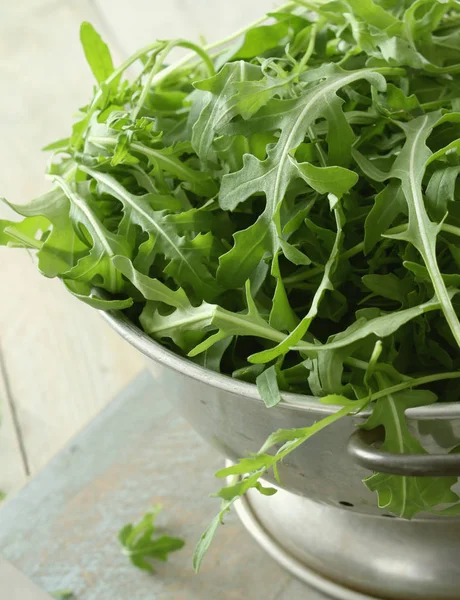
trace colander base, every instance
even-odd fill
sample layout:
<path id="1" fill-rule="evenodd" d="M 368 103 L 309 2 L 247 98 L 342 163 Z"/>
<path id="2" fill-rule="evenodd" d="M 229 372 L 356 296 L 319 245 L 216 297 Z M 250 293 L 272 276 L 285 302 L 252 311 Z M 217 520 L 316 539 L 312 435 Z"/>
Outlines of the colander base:
<path id="1" fill-rule="evenodd" d="M 236 504 L 237 514 L 246 528 L 267 553 L 297 578 L 319 593 L 319 598 L 338 600 L 460 600 L 460 569 L 458 561 L 460 540 L 460 520 L 418 519 L 412 521 L 385 518 L 330 506 L 278 489 L 278 493 L 270 498 L 252 490 Z"/>

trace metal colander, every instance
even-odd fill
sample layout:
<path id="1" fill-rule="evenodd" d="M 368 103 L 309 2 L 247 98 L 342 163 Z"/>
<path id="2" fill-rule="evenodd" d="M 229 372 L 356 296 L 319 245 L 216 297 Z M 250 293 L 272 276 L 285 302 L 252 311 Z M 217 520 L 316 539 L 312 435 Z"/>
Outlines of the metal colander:
<path id="1" fill-rule="evenodd" d="M 428 515 L 409 521 L 393 518 L 377 507 L 376 496 L 365 488 L 361 480 L 369 475 L 369 470 L 409 476 L 460 476 L 460 454 L 448 452 L 460 445 L 460 404 L 440 404 L 407 410 L 411 430 L 430 455 L 389 454 L 375 447 L 375 433 L 356 430 L 366 416 L 344 418 L 314 436 L 285 460 L 280 467 L 282 490 L 271 499 L 251 492 L 238 508 L 243 522 L 269 552 L 296 575 L 336 599 L 378 598 L 397 600 L 460 600 L 460 518 L 444 518 Z M 282 403 L 270 409 L 266 408 L 254 386 L 207 370 L 170 352 L 150 338 L 120 314 L 110 314 L 105 316 L 115 330 L 150 359 L 149 367 L 155 375 L 157 398 L 167 398 L 201 435 L 231 461 L 257 451 L 274 430 L 308 426 L 340 408 L 323 405 L 314 397 L 284 394 Z"/>

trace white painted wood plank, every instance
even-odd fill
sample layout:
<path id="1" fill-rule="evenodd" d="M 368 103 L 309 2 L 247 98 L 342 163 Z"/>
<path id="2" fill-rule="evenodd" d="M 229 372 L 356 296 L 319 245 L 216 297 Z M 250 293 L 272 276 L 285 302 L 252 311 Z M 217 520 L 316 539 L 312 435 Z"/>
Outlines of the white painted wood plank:
<path id="1" fill-rule="evenodd" d="M 1 417 L 0 440 L 0 493 L 4 493 L 8 496 L 4 502 L 24 485 L 27 478 L 20 450 L 19 440 L 16 433 L 10 408 L 9 390 L 6 381 L 0 347 L 0 411 Z"/>
<path id="2" fill-rule="evenodd" d="M 8 562 L 4 560 L 0 557 L 0 597 L 10 600 L 51 600 L 50 596 L 41 590 Z"/>
<path id="3" fill-rule="evenodd" d="M 0 316 L 0 326 L 6 369 L 9 374 L 11 390 L 14 399 L 32 474 L 37 472 L 67 441 L 70 437 L 99 412 L 102 407 L 139 372 L 143 365 L 142 360 L 135 350 L 125 343 L 112 331 L 95 311 L 71 297 L 59 282 L 46 280 L 39 274 L 27 253 L 2 248 L 0 252 L 1 272 L 0 277 L 7 280 L 10 293 L 3 298 Z M 12 262 L 6 262 L 5 252 L 16 252 L 17 258 Z"/>
<path id="4" fill-rule="evenodd" d="M 121 41 L 121 45 L 127 52 L 132 53 L 144 45 L 157 39 L 186 38 L 196 41 L 203 35 L 209 42 L 220 40 L 259 18 L 283 2 L 273 0 L 203 0 L 130 0 L 95 0 L 105 18 Z"/>
<path id="5" fill-rule="evenodd" d="M 45 144 L 69 135 L 77 108 L 84 105 L 91 99 L 94 80 L 83 54 L 79 39 L 79 27 L 82 20 L 91 20 L 104 36 L 108 36 L 88 0 L 79 0 L 79 2 L 43 2 L 43 9 L 24 16 L 21 11 L 22 3 L 8 3 L 12 12 L 17 7 L 17 16 L 0 23 L 0 74 L 1 88 L 8 92 L 0 94 L 0 113 L 2 117 L 2 135 L 0 139 L 0 159 L 2 166 L 1 194 L 13 202 L 23 203 L 50 188 L 44 176 L 47 155 L 40 150 Z M 115 59 L 120 61 L 120 56 L 115 52 Z"/>
<path id="6" fill-rule="evenodd" d="M 0 18 L 2 25 L 14 23 L 18 24 L 21 19 L 25 17 L 35 16 L 39 13 L 53 7 L 59 0 L 23 0 L 20 2 L 2 2 L 0 6 Z"/>
<path id="7" fill-rule="evenodd" d="M 27 253 L 0 247 L 0 280 L 3 294 L 0 306 L 0 332 L 6 367 L 32 473 L 40 469 L 61 446 L 105 405 L 142 367 L 142 361 L 135 351 L 118 339 L 95 312 L 71 298 L 57 281 L 48 281 L 39 274 Z M 0 47 L 0 79 L 4 92 L 0 96 L 0 113 L 3 117 L 0 141 L 0 161 L 2 165 L 1 194 L 14 202 L 24 203 L 50 187 L 43 175 L 46 157 L 39 149 L 48 142 L 68 135 L 75 110 L 90 99 L 93 80 L 79 44 L 79 27 L 82 20 L 91 20 L 106 38 L 110 38 L 89 1 L 70 2 L 43 0 L 27 0 L 0 8 Z M 0 475 L 7 468 L 13 472 L 18 453 L 11 441 L 0 455 Z M 12 431 L 6 418 L 2 434 L 11 439 Z M 5 217 L 7 212 L 4 206 L 0 211 L 0 218 Z M 11 483 L 13 489 L 19 484 Z"/>

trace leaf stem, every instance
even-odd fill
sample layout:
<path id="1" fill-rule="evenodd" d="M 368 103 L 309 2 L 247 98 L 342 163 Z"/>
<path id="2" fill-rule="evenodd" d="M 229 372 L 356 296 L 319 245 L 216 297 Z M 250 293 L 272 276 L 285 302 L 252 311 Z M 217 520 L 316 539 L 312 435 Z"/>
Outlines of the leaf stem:
<path id="1" fill-rule="evenodd" d="M 249 30 L 263 23 L 269 19 L 271 15 L 264 15 L 264 16 L 256 20 L 229 36 L 211 44 L 206 45 L 203 49 L 207 52 L 219 48 L 228 44 L 247 32 Z M 190 53 L 184 57 L 160 72 L 153 78 L 152 85 L 157 85 L 173 73 L 185 66 L 195 57 L 195 53 Z M 278 8 L 275 12 L 282 12 L 291 8 L 295 8 L 296 5 L 301 4 L 298 0 L 294 1 L 288 2 Z"/>
<path id="2" fill-rule="evenodd" d="M 368 367 L 369 367 L 369 363 L 366 362 L 352 357 L 347 357 L 344 361 L 347 365 L 366 371 L 367 371 Z"/>
<path id="3" fill-rule="evenodd" d="M 284 283 L 287 285 L 291 285 L 297 283 L 302 283 L 311 279 L 318 275 L 322 274 L 324 271 L 324 266 L 318 266 L 296 274 L 291 276 L 284 279 Z M 360 253 L 364 250 L 364 242 L 360 242 L 355 246 L 344 252 L 340 258 L 340 260 L 346 260 L 355 256 Z"/>
<path id="4" fill-rule="evenodd" d="M 439 381 L 455 379 L 460 378 L 460 372 L 448 372 L 446 373 L 440 373 L 436 374 L 409 380 L 377 392 L 372 397 L 373 401 L 395 393 L 416 387 Z"/>
<path id="5" fill-rule="evenodd" d="M 318 6 L 317 4 L 313 2 L 309 2 L 305 0 L 293 0 L 293 2 L 292 3 L 305 8 L 312 11 L 316 11 L 318 10 Z"/>
<path id="6" fill-rule="evenodd" d="M 164 58 L 169 47 L 169 43 L 164 50 L 159 55 L 160 49 L 153 53 L 156 58 L 154 65 L 145 82 L 143 86 L 142 91 L 136 106 L 132 109 L 131 114 L 131 120 L 134 122 L 136 119 L 139 112 L 144 104 L 150 89 L 152 81 L 155 76 L 160 70 L 163 63 Z"/>
<path id="7" fill-rule="evenodd" d="M 215 43 L 210 44 L 202 48 L 191 42 L 186 42 L 179 44 L 185 47 L 192 48 L 193 52 L 187 55 L 175 63 L 156 73 L 149 80 L 148 87 L 155 86 L 164 80 L 173 73 L 185 66 L 198 54 L 204 60 L 208 67 L 214 70 L 213 64 L 208 54 L 209 51 L 220 47 L 227 44 L 245 33 L 249 30 L 266 21 L 270 16 L 266 15 L 231 35 Z M 156 42 L 142 48 L 122 63 L 99 88 L 96 93 L 86 114 L 85 120 L 89 124 L 92 115 L 96 112 L 99 102 L 103 96 L 103 89 L 114 81 L 127 69 L 141 57 L 157 49 L 164 47 L 163 42 Z M 86 132 L 86 127 L 74 137 L 74 145 L 78 148 Z M 296 6 L 297 2 L 288 2 L 280 7 L 276 12 L 280 12 Z"/>
<path id="8" fill-rule="evenodd" d="M 424 123 L 416 133 L 409 156 L 409 164 L 406 195 L 409 207 L 409 222 L 411 222 L 411 216 L 415 220 L 420 241 L 416 246 L 422 257 L 428 270 L 436 296 L 456 342 L 460 348 L 460 322 L 452 303 L 451 297 L 443 279 L 436 256 L 436 236 L 439 231 L 430 220 L 426 211 L 421 186 L 421 177 L 417 170 L 417 158 L 419 146 L 419 141 L 423 136 L 426 130 L 425 128 L 429 121 L 429 116 L 424 117 Z M 429 229 L 434 230 L 434 243 L 430 237 Z"/>
<path id="9" fill-rule="evenodd" d="M 379 67 L 377 68 L 372 68 L 370 69 L 371 71 L 379 73 L 385 76 L 403 76 L 407 74 L 407 73 L 406 69 L 398 67 Z"/>
<path id="10" fill-rule="evenodd" d="M 404 232 L 407 229 L 408 225 L 409 224 L 402 224 L 394 227 L 386 231 L 383 235 L 388 236 Z M 460 237 L 460 228 L 455 226 L 443 223 L 441 225 L 441 230 L 447 233 L 451 233 L 452 234 Z"/>
<path id="11" fill-rule="evenodd" d="M 287 433 L 284 438 L 286 442 L 278 451 L 276 455 L 277 462 L 283 459 L 313 436 L 337 421 L 353 413 L 361 411 L 370 401 L 369 397 L 365 397 L 346 406 L 308 427 L 290 430 L 290 438 Z M 275 444 L 270 444 L 270 437 L 259 452 L 265 452 Z"/>
<path id="12" fill-rule="evenodd" d="M 186 40 L 179 39 L 169 41 L 162 50 L 160 49 L 156 52 L 157 56 L 155 64 L 148 77 L 143 87 L 141 95 L 131 114 L 131 118 L 134 122 L 144 103 L 155 78 L 162 69 L 164 62 L 171 51 L 176 47 L 181 47 L 191 49 L 200 57 L 201 57 L 209 73 L 209 76 L 213 76 L 215 73 L 214 65 L 212 60 L 206 50 L 194 43 Z"/>
<path id="13" fill-rule="evenodd" d="M 285 285 L 292 285 L 296 283 L 302 283 L 319 275 L 324 271 L 324 267 L 318 266 L 291 276 L 284 279 Z M 364 242 L 361 242 L 343 253 L 340 260 L 346 260 L 352 258 L 360 253 L 364 250 Z M 460 237 L 460 228 L 449 224 L 443 223 L 441 226 L 441 230 Z M 403 225 L 396 226 L 386 231 L 383 236 L 401 233 L 407 229 L 408 224 L 401 224 Z"/>
<path id="14" fill-rule="evenodd" d="M 444 223 L 441 226 L 442 231 L 444 231 L 460 237 L 460 228 L 455 226 Z"/>
<path id="15" fill-rule="evenodd" d="M 363 252 L 364 248 L 364 242 L 361 242 L 356 245 L 343 253 L 342 258 L 345 259 L 353 258 L 355 256 Z"/>
<path id="16" fill-rule="evenodd" d="M 97 110 L 99 102 L 104 94 L 104 89 L 112 83 L 128 68 L 141 57 L 163 46 L 162 42 L 155 42 L 144 47 L 136 52 L 122 63 L 102 84 L 97 91 L 86 114 L 85 121 L 89 124 L 91 117 Z M 77 148 L 82 141 L 86 131 L 86 127 L 74 138 L 74 144 Z"/>
<path id="17" fill-rule="evenodd" d="M 443 107 L 448 102 L 449 102 L 455 98 L 451 96 L 449 97 L 445 97 L 435 101 L 429 102 L 424 103 L 420 105 L 423 110 L 428 111 L 435 110 Z"/>
<path id="18" fill-rule="evenodd" d="M 296 75 L 302 72 L 306 66 L 313 53 L 315 47 L 317 31 L 317 25 L 314 23 L 311 29 L 311 34 L 308 46 L 304 55 L 301 61 L 296 67 L 294 71 Z"/>
<path id="19" fill-rule="evenodd" d="M 20 247 L 24 247 L 25 244 L 29 249 L 40 250 L 44 243 L 29 236 L 22 232 L 13 230 L 13 227 L 8 227 L 4 230 L 9 236 L 13 237 L 21 243 Z"/>

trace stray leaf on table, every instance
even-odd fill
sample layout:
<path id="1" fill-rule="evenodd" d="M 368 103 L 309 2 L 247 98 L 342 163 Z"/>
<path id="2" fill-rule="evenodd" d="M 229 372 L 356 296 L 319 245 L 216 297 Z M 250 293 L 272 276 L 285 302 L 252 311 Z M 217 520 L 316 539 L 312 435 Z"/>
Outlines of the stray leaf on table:
<path id="1" fill-rule="evenodd" d="M 161 505 L 157 505 L 136 524 L 129 524 L 122 528 L 118 535 L 119 540 L 123 548 L 122 553 L 129 557 L 133 565 L 142 570 L 154 572 L 152 561 L 157 561 L 166 562 L 170 553 L 175 552 L 183 548 L 185 543 L 184 540 L 159 533 L 156 523 L 157 516 L 162 509 Z"/>
<path id="2" fill-rule="evenodd" d="M 76 600 L 76 598 L 74 594 L 71 590 L 59 590 L 51 593 L 51 597 L 61 600 Z"/>

